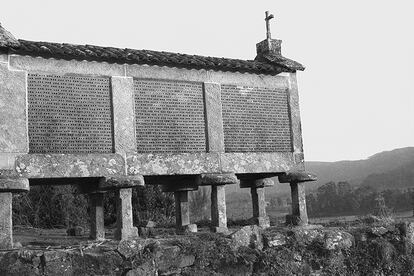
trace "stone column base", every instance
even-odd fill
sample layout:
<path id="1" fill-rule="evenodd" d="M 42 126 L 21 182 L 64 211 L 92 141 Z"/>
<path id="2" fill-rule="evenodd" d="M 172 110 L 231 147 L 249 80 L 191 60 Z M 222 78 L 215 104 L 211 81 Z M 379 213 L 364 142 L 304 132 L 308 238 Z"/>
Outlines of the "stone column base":
<path id="1" fill-rule="evenodd" d="M 177 234 L 194 233 L 198 232 L 198 229 L 196 224 L 187 224 L 189 225 L 185 225 L 178 227 L 177 228 Z"/>
<path id="2" fill-rule="evenodd" d="M 268 216 L 264 216 L 266 217 L 254 217 L 253 220 L 255 224 L 264 229 L 270 227 L 270 220 Z"/>

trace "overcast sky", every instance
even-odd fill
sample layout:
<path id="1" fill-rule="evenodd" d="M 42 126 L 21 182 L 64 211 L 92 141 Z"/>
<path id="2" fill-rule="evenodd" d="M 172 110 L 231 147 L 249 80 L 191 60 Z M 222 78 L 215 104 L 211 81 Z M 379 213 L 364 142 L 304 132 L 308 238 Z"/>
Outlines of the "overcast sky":
<path id="1" fill-rule="evenodd" d="M 18 38 L 37 41 L 45 41 L 156 50 L 232 58 L 251 59 L 255 58 L 255 44 L 265 38 L 264 10 L 268 10 L 276 16 L 271 25 L 272 37 L 283 40 L 282 52 L 285 56 L 298 61 L 306 66 L 306 70 L 298 75 L 305 157 L 307 160 L 330 161 L 349 159 L 362 159 L 380 151 L 414 145 L 414 28 L 414 0 L 380 1 L 360 0 L 334 1 L 330 0 L 276 1 L 226 1 L 222 0 L 192 1 L 110 1 L 71 0 L 67 1 L 19 1 L 2 1 L 0 12 L 0 23 Z"/>

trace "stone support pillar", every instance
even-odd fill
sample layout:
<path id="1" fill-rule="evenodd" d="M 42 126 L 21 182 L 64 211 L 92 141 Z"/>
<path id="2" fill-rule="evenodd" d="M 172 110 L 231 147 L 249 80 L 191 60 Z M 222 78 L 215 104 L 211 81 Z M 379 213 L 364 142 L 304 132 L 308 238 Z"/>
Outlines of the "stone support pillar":
<path id="1" fill-rule="evenodd" d="M 252 175 L 251 178 L 242 179 L 240 183 L 241 188 L 250 188 L 251 192 L 252 203 L 253 215 L 253 220 L 255 224 L 263 228 L 267 228 L 270 227 L 270 220 L 266 212 L 265 188 L 265 187 L 269 187 L 274 185 L 273 179 L 269 178 L 264 178 L 254 179 Z"/>
<path id="2" fill-rule="evenodd" d="M 132 200 L 132 188 L 126 188 L 124 189 L 119 189 L 117 192 L 116 198 L 117 224 L 117 228 L 115 234 L 115 239 L 120 240 L 129 239 L 133 239 L 138 237 L 138 229 L 133 226 Z"/>
<path id="3" fill-rule="evenodd" d="M 13 247 L 12 224 L 12 193 L 10 192 L 3 192 L 5 193 L 0 193 L 0 249 L 9 249 Z"/>
<path id="4" fill-rule="evenodd" d="M 299 225 L 306 225 L 308 224 L 308 220 L 306 204 L 306 199 L 305 188 L 304 183 L 292 182 L 290 184 L 291 189 L 292 205 L 292 215 L 288 215 L 287 218 L 287 222 L 288 224 Z"/>
<path id="5" fill-rule="evenodd" d="M 188 195 L 188 191 L 193 191 L 198 189 L 198 184 L 197 186 L 196 179 L 192 176 L 170 176 L 165 178 L 162 182 L 161 188 L 163 192 L 174 192 L 175 206 L 176 228 L 177 235 L 188 232 L 197 232 L 197 224 L 190 224 L 190 215 Z"/>
<path id="6" fill-rule="evenodd" d="M 176 225 L 177 232 L 182 232 L 184 228 L 190 224 L 189 204 L 188 197 L 188 191 L 178 191 L 174 192 L 175 205 L 175 209 Z"/>
<path id="7" fill-rule="evenodd" d="M 214 173 L 210 174 L 201 174 L 198 179 L 197 182 L 199 186 L 211 185 L 211 227 L 213 232 L 220 232 L 224 233 L 228 232 L 227 223 L 226 204 L 225 189 L 225 185 L 240 183 L 235 174 L 231 173 Z"/>
<path id="8" fill-rule="evenodd" d="M 93 193 L 89 194 L 90 206 L 90 238 L 93 239 L 97 240 L 101 240 L 105 239 L 104 215 L 103 201 L 104 195 L 105 194 L 101 193 L 97 192 L 99 193 Z"/>
<path id="9" fill-rule="evenodd" d="M 303 226 L 308 224 L 308 220 L 306 204 L 306 196 L 304 182 L 314 181 L 317 180 L 316 176 L 312 174 L 302 171 L 295 172 L 287 172 L 284 174 L 279 176 L 279 183 L 290 183 L 291 190 L 292 204 L 292 214 L 286 216 L 286 223 L 290 225 Z"/>
<path id="10" fill-rule="evenodd" d="M 211 225 L 213 232 L 228 232 L 227 225 L 226 202 L 225 193 L 225 185 L 212 185 L 211 188 Z"/>

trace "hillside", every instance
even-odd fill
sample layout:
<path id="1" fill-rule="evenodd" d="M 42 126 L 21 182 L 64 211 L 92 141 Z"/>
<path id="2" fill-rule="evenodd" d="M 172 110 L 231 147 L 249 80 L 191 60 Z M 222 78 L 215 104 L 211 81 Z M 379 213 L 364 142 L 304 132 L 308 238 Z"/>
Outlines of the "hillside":
<path id="1" fill-rule="evenodd" d="M 400 188 L 414 186 L 414 147 L 407 147 L 378 153 L 364 160 L 329 162 L 306 162 L 306 169 L 311 172 L 315 173 L 318 177 L 318 181 L 309 184 L 309 189 L 313 189 L 330 181 L 338 182 L 339 181 L 347 181 L 353 185 L 358 185 L 362 184 L 375 186 L 377 184 L 382 188 Z M 397 181 L 402 181 L 401 183 Z"/>

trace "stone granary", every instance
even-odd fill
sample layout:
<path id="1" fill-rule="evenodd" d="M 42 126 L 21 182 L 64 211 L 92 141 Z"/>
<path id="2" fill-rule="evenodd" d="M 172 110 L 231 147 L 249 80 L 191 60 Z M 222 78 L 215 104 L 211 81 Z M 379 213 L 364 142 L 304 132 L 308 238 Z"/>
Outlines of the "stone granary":
<path id="1" fill-rule="evenodd" d="M 190 224 L 188 193 L 204 185 L 211 186 L 211 207 L 212 229 L 218 232 L 227 231 L 225 185 L 234 184 L 251 189 L 254 220 L 262 227 L 270 226 L 265 210 L 264 187 L 273 185 L 272 177 L 278 176 L 280 182 L 290 183 L 292 191 L 293 212 L 288 221 L 295 224 L 307 224 L 307 216 L 303 182 L 314 178 L 305 172 L 296 77 L 296 71 L 305 69 L 302 65 L 281 55 L 281 40 L 271 39 L 269 31 L 266 39 L 257 44 L 256 60 L 238 60 L 142 50 L 29 41 L 14 38 L 8 31 L 0 26 L 0 249 L 13 247 L 12 230 L 12 193 L 28 191 L 31 185 L 51 185 L 74 184 L 90 196 L 91 222 L 91 238 L 104 239 L 103 204 L 104 191 L 117 190 L 117 229 L 115 235 L 117 239 L 133 238 L 139 236 L 132 220 L 131 189 L 140 185 L 162 185 L 163 191 L 175 193 L 177 231 L 197 231 L 196 225 Z"/>

